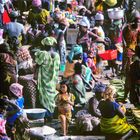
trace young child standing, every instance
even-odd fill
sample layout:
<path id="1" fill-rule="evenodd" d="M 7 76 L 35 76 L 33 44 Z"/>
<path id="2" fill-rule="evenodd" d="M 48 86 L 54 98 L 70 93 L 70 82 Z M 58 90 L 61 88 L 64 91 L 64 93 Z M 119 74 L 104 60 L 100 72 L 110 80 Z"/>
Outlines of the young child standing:
<path id="1" fill-rule="evenodd" d="M 66 81 L 62 81 L 60 84 L 60 91 L 56 97 L 56 104 L 58 108 L 59 118 L 61 122 L 62 130 L 63 134 L 61 135 L 65 135 L 63 136 L 67 135 L 68 131 L 68 125 L 71 119 L 72 115 L 72 109 L 74 104 L 75 96 L 73 94 L 69 93 L 70 91 L 69 87 Z"/>

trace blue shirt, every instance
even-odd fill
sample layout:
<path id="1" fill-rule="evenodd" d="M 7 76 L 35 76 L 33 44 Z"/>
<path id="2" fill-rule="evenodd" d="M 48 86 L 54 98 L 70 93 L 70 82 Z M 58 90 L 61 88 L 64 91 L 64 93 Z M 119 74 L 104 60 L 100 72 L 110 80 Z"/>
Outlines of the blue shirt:
<path id="1" fill-rule="evenodd" d="M 16 101 L 16 105 L 17 105 L 21 108 L 19 112 L 15 113 L 14 115 L 7 118 L 7 123 L 11 125 L 14 125 L 15 120 L 21 115 L 22 115 L 23 111 L 24 103 L 24 99 L 22 96 L 20 99 L 19 97 Z M 12 111 L 13 110 L 12 106 L 11 108 L 8 108 L 8 111 Z"/>
<path id="2" fill-rule="evenodd" d="M 115 102 L 107 100 L 105 101 L 100 101 L 99 106 L 98 107 L 101 113 L 102 117 L 107 118 L 111 118 L 115 116 L 115 115 L 119 115 L 118 110 L 119 110 L 119 106 L 120 106 L 117 102 L 113 101 Z"/>

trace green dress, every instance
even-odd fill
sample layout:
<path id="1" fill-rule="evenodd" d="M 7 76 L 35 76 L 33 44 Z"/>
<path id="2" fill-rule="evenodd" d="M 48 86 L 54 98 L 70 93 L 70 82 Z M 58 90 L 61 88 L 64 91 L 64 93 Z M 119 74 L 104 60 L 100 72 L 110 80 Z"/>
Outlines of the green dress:
<path id="1" fill-rule="evenodd" d="M 54 99 L 57 93 L 56 90 L 56 85 L 58 77 L 59 71 L 60 62 L 60 58 L 58 53 L 54 52 L 53 57 L 52 57 L 50 52 L 44 51 L 39 51 L 35 53 L 35 62 L 39 65 L 37 78 L 37 88 L 39 92 L 39 100 L 42 106 L 47 109 L 52 113 L 54 112 L 55 105 L 55 101 Z"/>

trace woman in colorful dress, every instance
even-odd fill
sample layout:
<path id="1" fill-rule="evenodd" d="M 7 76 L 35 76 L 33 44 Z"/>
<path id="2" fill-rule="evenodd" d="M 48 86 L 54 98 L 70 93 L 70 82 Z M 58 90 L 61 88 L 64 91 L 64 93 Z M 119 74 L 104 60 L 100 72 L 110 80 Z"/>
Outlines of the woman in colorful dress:
<path id="1" fill-rule="evenodd" d="M 111 25 L 108 33 L 108 37 L 109 37 L 111 41 L 111 45 L 110 49 L 114 49 L 117 50 L 117 58 L 113 60 L 109 61 L 108 61 L 112 69 L 113 75 L 114 76 L 119 74 L 120 71 L 121 73 L 121 69 L 123 57 L 123 42 L 122 29 L 123 23 L 122 19 L 114 19 Z M 115 68 L 115 72 L 114 70 Z"/>
<path id="2" fill-rule="evenodd" d="M 128 94 L 130 91 L 130 78 L 129 73 L 130 69 L 130 65 L 133 61 L 132 60 L 135 53 L 135 48 L 137 44 L 137 41 L 138 35 L 140 32 L 140 13 L 138 12 L 134 13 L 134 15 L 135 19 L 130 23 L 125 26 L 123 30 L 123 35 L 124 43 L 123 41 L 124 45 L 123 66 L 122 71 L 123 71 L 126 78 L 125 81 L 125 91 L 124 100 L 127 99 Z"/>
<path id="3" fill-rule="evenodd" d="M 47 116 L 46 116 L 48 119 L 51 118 L 54 112 L 55 107 L 55 103 L 54 99 L 57 93 L 56 90 L 56 85 L 58 78 L 60 62 L 60 58 L 58 53 L 53 51 L 53 46 L 54 48 L 57 42 L 55 38 L 51 37 L 45 37 L 41 42 L 43 46 L 42 50 L 37 51 L 35 54 L 35 61 L 37 65 L 38 70 L 37 77 L 37 87 L 39 94 L 39 99 L 40 103 L 47 111 Z"/>
<path id="4" fill-rule="evenodd" d="M 84 106 L 86 102 L 86 96 L 85 98 L 86 92 L 86 91 L 82 78 L 82 64 L 78 62 L 76 63 L 75 64 L 74 68 L 75 72 L 72 79 L 72 92 L 75 96 L 76 97 L 75 102 L 76 104 L 80 104 L 80 105 Z"/>
<path id="5" fill-rule="evenodd" d="M 118 104 L 115 100 L 114 97 L 116 90 L 113 86 L 108 86 L 105 91 L 104 94 L 104 98 L 101 102 L 100 100 L 99 106 L 98 106 L 101 113 L 101 121 L 100 125 L 101 131 L 107 134 L 116 134 L 122 136 L 121 139 L 122 140 L 127 140 L 128 138 L 129 137 L 138 132 L 137 128 L 134 126 L 127 123 L 125 115 L 126 110 L 122 104 Z"/>
<path id="6" fill-rule="evenodd" d="M 66 81 L 62 81 L 60 84 L 60 91 L 58 95 L 57 93 L 56 100 L 56 104 L 58 108 L 59 118 L 61 122 L 62 127 L 63 135 L 67 135 L 68 131 L 68 126 L 70 121 L 72 117 L 72 108 L 74 107 L 72 107 L 74 104 L 75 97 L 74 95 L 70 93 L 70 90 L 68 85 Z"/>
<path id="7" fill-rule="evenodd" d="M 49 14 L 50 14 L 48 10 L 47 12 L 47 10 L 42 8 L 42 4 L 41 0 L 33 0 L 32 3 L 32 8 L 29 12 L 28 19 L 27 20 L 30 25 L 32 22 L 32 21 L 36 20 L 38 24 L 41 24 L 46 25 L 48 22 Z"/>
<path id="8" fill-rule="evenodd" d="M 15 57 L 12 53 L 8 44 L 3 42 L 1 42 L 0 47 L 0 95 L 7 95 L 8 97 L 9 93 L 9 87 L 12 83 L 17 82 L 17 74 L 16 67 L 17 63 Z"/>

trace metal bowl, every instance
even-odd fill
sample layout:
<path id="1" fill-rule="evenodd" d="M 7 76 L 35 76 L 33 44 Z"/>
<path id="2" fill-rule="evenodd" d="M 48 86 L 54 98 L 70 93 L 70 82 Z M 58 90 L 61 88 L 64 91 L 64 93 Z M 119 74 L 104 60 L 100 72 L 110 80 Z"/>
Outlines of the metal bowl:
<path id="1" fill-rule="evenodd" d="M 112 19 L 120 19 L 124 17 L 124 9 L 115 8 L 113 9 L 109 9 L 107 10 L 109 18 Z"/>

